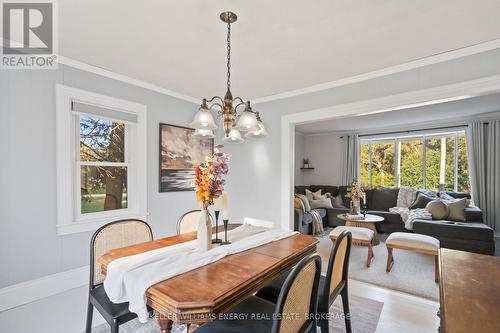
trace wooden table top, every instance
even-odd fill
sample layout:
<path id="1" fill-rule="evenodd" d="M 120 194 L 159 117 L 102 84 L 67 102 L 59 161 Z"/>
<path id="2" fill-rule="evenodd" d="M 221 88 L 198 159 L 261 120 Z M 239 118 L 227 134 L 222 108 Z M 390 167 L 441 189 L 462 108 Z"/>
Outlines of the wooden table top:
<path id="1" fill-rule="evenodd" d="M 276 278 L 281 272 L 290 268 L 306 255 L 315 252 L 318 240 L 312 236 L 297 234 L 290 237 L 247 250 L 239 253 L 227 256 L 218 261 L 171 278 L 154 285 L 149 288 L 146 293 L 148 305 L 164 316 L 171 320 L 186 323 L 201 323 L 213 319 L 213 314 L 225 312 Z M 192 232 L 113 250 L 98 259 L 104 274 L 109 263 L 118 258 L 188 241 L 196 238 L 196 232 Z"/>
<path id="2" fill-rule="evenodd" d="M 480 332 L 485 333 L 500 333 L 500 257 L 484 255 L 442 248 L 440 252 L 440 276 L 441 326 L 441 332 L 458 333 Z"/>

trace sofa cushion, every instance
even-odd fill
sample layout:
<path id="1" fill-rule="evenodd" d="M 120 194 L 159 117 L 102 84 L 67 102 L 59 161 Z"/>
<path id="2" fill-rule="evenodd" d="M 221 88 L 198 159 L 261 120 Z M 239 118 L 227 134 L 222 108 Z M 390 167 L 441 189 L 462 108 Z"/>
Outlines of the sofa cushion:
<path id="1" fill-rule="evenodd" d="M 319 199 L 315 199 L 309 200 L 310 205 L 312 209 L 321 208 L 333 208 L 330 198 L 322 197 Z"/>
<path id="2" fill-rule="evenodd" d="M 397 199 L 399 190 L 398 188 L 379 188 L 375 189 L 374 188 L 371 198 L 370 206 L 367 208 L 374 210 L 384 211 L 388 211 L 389 208 L 396 207 L 397 203 Z"/>
<path id="3" fill-rule="evenodd" d="M 308 200 L 311 200 L 315 198 L 316 197 L 321 197 L 322 193 L 321 194 L 321 189 L 314 191 L 314 192 L 308 189 L 306 189 L 305 192 L 305 194 Z"/>
<path id="4" fill-rule="evenodd" d="M 337 186 L 329 185 L 311 185 L 309 188 L 310 190 L 314 192 L 320 190 L 321 190 L 323 194 L 329 193 L 334 197 L 338 195 L 338 188 Z"/>
<path id="5" fill-rule="evenodd" d="M 350 198 L 346 197 L 347 191 L 347 189 L 351 186 L 339 186 L 338 190 L 343 202 L 345 207 L 350 207 L 350 202 L 351 202 Z"/>
<path id="6" fill-rule="evenodd" d="M 298 185 L 294 186 L 295 195 L 296 194 L 301 194 L 305 195 L 305 191 L 308 187 L 309 186 L 301 185 Z"/>
<path id="7" fill-rule="evenodd" d="M 438 220 L 445 219 L 447 218 L 449 213 L 449 209 L 447 205 L 443 202 L 440 200 L 433 200 L 426 205 L 426 209 L 431 213 L 433 219 Z"/>
<path id="8" fill-rule="evenodd" d="M 413 232 L 428 235 L 439 238 L 442 237 L 460 239 L 469 240 L 492 241 L 494 236 L 493 229 L 482 223 L 476 223 L 454 222 L 441 220 L 437 221 L 432 220 L 424 220 L 416 219 L 413 224 Z"/>
<path id="9" fill-rule="evenodd" d="M 429 202 L 430 202 L 436 199 L 435 198 L 427 195 L 422 192 L 419 192 L 414 202 L 409 208 L 410 209 L 425 208 Z"/>
<path id="10" fill-rule="evenodd" d="M 447 219 L 453 221 L 464 221 L 466 220 L 465 209 L 467 205 L 467 200 L 469 199 L 463 198 L 462 198 L 455 201 L 444 201 L 444 203 L 448 206 L 449 212 Z"/>
<path id="11" fill-rule="evenodd" d="M 466 207 L 465 210 L 466 222 L 473 222 L 482 223 L 483 221 L 483 217 L 482 210 L 479 208 L 475 206 L 471 206 L 473 207 Z"/>

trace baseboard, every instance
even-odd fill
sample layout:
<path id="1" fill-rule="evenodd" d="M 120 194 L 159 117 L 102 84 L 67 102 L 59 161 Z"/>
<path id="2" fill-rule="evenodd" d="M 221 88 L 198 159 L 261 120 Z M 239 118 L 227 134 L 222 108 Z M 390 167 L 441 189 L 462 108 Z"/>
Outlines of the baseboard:
<path id="1" fill-rule="evenodd" d="M 27 281 L 6 287 L 0 289 L 0 312 L 16 307 L 47 297 L 75 288 L 88 284 L 89 278 L 89 266 L 82 267 L 58 273 Z"/>

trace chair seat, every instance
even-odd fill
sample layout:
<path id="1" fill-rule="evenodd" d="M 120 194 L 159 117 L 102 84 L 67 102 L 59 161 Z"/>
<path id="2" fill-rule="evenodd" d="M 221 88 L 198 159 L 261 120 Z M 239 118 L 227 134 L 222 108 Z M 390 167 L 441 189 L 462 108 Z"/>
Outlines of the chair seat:
<path id="1" fill-rule="evenodd" d="M 90 291 L 90 298 L 92 303 L 99 311 L 102 315 L 104 313 L 115 319 L 125 316 L 136 316 L 135 314 L 130 312 L 128 308 L 129 304 L 128 302 L 120 303 L 113 303 L 108 297 L 105 291 L 103 285 L 97 287 Z"/>
<path id="2" fill-rule="evenodd" d="M 239 333 L 248 332 L 252 333 L 263 332 L 270 332 L 273 324 L 273 315 L 276 305 L 261 298 L 253 296 L 234 307 L 230 312 L 225 314 L 226 318 L 223 317 L 215 321 L 204 324 L 196 329 L 196 333 Z"/>
<path id="3" fill-rule="evenodd" d="M 291 271 L 287 271 L 282 273 L 279 277 L 272 281 L 272 283 L 261 289 L 256 293 L 256 296 L 272 303 L 276 303 L 282 287 L 286 279 L 290 272 Z M 325 276 L 321 275 L 318 288 L 318 295 L 322 295 L 324 290 L 325 282 Z"/>
<path id="4" fill-rule="evenodd" d="M 386 241 L 386 247 L 402 247 L 409 250 L 413 249 L 418 250 L 428 250 L 437 252 L 440 247 L 440 242 L 435 238 L 430 236 L 418 234 L 410 233 L 397 232 L 390 234 Z"/>
<path id="5" fill-rule="evenodd" d="M 351 232 L 353 241 L 354 240 L 369 241 L 372 241 L 375 232 L 367 228 L 360 227 L 342 226 L 338 226 L 330 232 L 330 237 L 332 237 L 337 238 L 343 231 L 347 231 Z"/>

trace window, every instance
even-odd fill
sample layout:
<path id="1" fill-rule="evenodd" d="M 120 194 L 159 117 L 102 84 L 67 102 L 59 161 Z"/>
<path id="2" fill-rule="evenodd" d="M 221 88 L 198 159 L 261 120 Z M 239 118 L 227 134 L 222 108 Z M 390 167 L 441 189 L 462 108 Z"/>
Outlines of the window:
<path id="1" fill-rule="evenodd" d="M 95 230 L 100 226 L 110 221 L 122 218 L 135 218 L 146 219 L 146 123 L 145 106 L 64 86 L 58 84 L 57 89 L 58 198 L 58 233 L 63 234 Z"/>
<path id="2" fill-rule="evenodd" d="M 470 188 L 467 164 L 467 151 L 465 133 L 460 131 L 442 133 L 434 132 L 427 132 L 423 134 L 411 134 L 381 138 L 377 137 L 362 139 L 360 145 L 360 179 L 363 186 L 370 187 L 377 187 L 406 186 L 436 190 L 469 192 Z"/>

